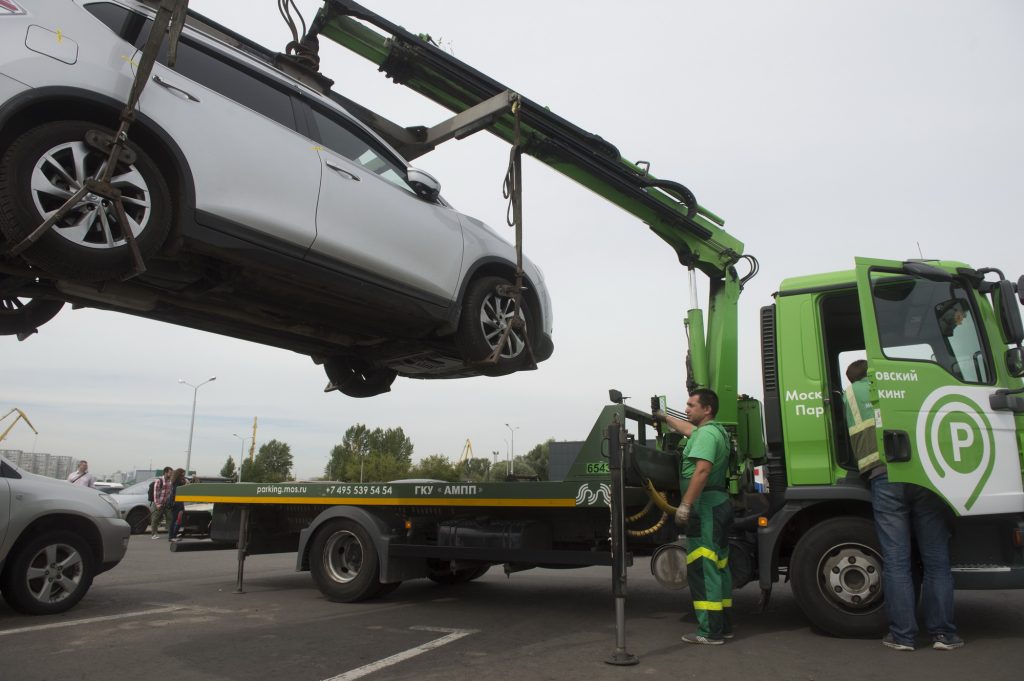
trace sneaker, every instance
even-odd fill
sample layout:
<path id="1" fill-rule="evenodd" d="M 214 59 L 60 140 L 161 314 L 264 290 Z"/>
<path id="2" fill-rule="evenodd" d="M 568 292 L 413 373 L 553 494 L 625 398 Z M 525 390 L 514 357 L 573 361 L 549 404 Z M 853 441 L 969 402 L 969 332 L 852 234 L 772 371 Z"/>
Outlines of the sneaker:
<path id="1" fill-rule="evenodd" d="M 956 634 L 935 634 L 932 638 L 933 642 L 932 649 L 941 650 L 951 650 L 963 647 L 965 644 L 963 640 Z"/>
<path id="2" fill-rule="evenodd" d="M 734 632 L 730 631 L 731 632 L 725 633 L 723 635 L 723 639 L 728 640 L 732 640 L 735 636 Z"/>
<path id="3" fill-rule="evenodd" d="M 889 648 L 900 651 L 914 651 L 915 649 L 914 645 L 901 643 L 897 641 L 892 633 L 890 631 L 882 640 L 882 644 Z"/>
<path id="4" fill-rule="evenodd" d="M 152 534 L 151 537 L 151 539 L 159 539 L 159 535 L 157 534 Z"/>
<path id="5" fill-rule="evenodd" d="M 714 639 L 693 633 L 684 635 L 680 638 L 682 642 L 693 644 L 710 645 L 722 645 L 726 642 L 722 639 Z"/>

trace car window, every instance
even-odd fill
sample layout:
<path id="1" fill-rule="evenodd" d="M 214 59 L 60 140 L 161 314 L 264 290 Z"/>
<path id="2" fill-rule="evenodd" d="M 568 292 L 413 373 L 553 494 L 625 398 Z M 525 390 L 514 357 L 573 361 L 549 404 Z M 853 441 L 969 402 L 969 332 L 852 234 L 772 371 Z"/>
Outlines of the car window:
<path id="1" fill-rule="evenodd" d="M 182 36 L 179 42 L 174 70 L 186 77 L 290 128 L 295 129 L 295 118 L 290 95 L 282 90 L 239 65 L 186 37 Z M 89 11 L 123 39 L 142 49 L 148 37 L 152 20 L 120 6 L 109 3 L 95 3 L 86 6 Z M 166 65 L 167 49 L 165 42 L 158 56 L 158 61 Z"/>
<path id="2" fill-rule="evenodd" d="M 398 186 L 414 194 L 414 190 L 406 181 L 406 172 L 404 166 L 389 158 L 389 154 L 376 142 L 357 132 L 353 128 L 314 108 L 312 112 L 314 124 L 319 135 L 318 141 L 328 148 L 342 156 L 362 166 Z"/>

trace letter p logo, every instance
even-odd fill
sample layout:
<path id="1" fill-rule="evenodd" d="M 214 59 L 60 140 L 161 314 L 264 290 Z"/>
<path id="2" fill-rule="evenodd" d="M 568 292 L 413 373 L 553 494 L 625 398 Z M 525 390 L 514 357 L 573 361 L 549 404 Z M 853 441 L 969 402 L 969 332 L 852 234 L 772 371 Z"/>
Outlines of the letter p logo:
<path id="1" fill-rule="evenodd" d="M 961 422 L 950 422 L 950 437 L 953 450 L 953 460 L 958 463 L 962 462 L 963 458 L 961 453 L 963 449 L 967 449 L 973 445 L 975 439 L 974 432 L 969 424 Z"/>

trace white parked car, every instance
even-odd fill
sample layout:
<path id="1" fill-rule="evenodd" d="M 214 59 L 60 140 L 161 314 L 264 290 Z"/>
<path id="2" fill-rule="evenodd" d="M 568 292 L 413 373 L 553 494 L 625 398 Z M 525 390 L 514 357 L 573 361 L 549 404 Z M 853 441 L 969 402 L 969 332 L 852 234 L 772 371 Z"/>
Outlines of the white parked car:
<path id="1" fill-rule="evenodd" d="M 338 95 L 325 95 L 294 80 L 273 65 L 273 53 L 195 14 L 181 37 L 173 69 L 162 54 L 142 95 L 126 158 L 118 165 L 113 182 L 123 195 L 128 225 L 122 224 L 109 202 L 91 194 L 18 257 L 8 253 L 104 166 L 107 156 L 98 141 L 115 129 L 154 15 L 145 4 L 123 0 L 7 0 L 0 9 L 0 332 L 25 338 L 55 315 L 65 302 L 123 312 L 293 350 L 322 363 L 332 384 L 350 396 L 371 396 L 388 390 L 395 377 L 440 378 L 505 374 L 530 367 L 552 355 L 552 309 L 540 270 L 524 258 L 525 290 L 517 322 L 510 297 L 515 267 L 515 249 L 486 225 L 453 209 L 440 195 L 438 181 L 411 166 L 389 145 L 345 110 Z M 122 282 L 132 268 L 126 232 L 135 235 L 148 271 Z M 500 347 L 498 364 L 480 364 Z"/>
<path id="2" fill-rule="evenodd" d="M 145 534 L 151 527 L 151 518 L 150 501 L 148 496 L 150 484 L 158 478 L 152 477 L 128 486 L 111 497 L 117 505 L 121 516 L 129 524 L 132 534 Z M 182 525 L 182 535 L 189 537 L 204 537 L 209 535 L 210 522 L 212 521 L 212 504 L 186 503 Z"/>
<path id="3" fill-rule="evenodd" d="M 81 600 L 90 587 L 95 576 L 116 566 L 125 555 L 130 537 L 128 527 L 110 496 L 94 489 L 29 473 L 0 457 L 0 588 L 6 601 L 15 609 L 30 614 L 53 614 L 68 610 Z"/>

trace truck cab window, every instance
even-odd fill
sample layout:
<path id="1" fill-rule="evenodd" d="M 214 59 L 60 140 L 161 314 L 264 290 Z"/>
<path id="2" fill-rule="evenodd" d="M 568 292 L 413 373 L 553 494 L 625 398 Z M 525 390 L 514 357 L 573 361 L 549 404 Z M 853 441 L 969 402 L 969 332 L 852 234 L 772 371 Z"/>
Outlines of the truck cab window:
<path id="1" fill-rule="evenodd" d="M 882 352 L 888 358 L 936 363 L 963 383 L 991 383 L 991 362 L 976 321 L 976 313 L 971 301 L 971 292 L 956 282 L 936 282 L 918 278 L 911 278 L 873 271 L 871 277 L 872 294 Z"/>

